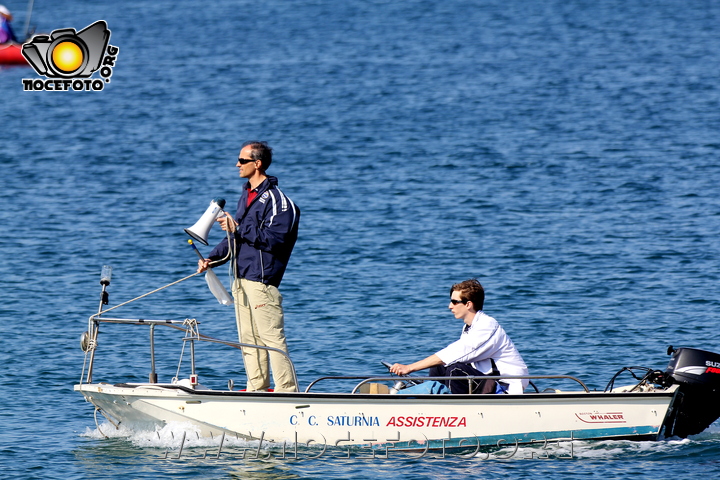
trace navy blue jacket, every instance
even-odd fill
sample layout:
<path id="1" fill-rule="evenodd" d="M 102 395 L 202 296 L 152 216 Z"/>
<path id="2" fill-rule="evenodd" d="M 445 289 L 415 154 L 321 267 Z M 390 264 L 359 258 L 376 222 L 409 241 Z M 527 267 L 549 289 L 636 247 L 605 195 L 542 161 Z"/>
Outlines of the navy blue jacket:
<path id="1" fill-rule="evenodd" d="M 277 186 L 278 182 L 276 177 L 269 176 L 257 188 L 257 195 L 248 208 L 247 203 L 249 188 L 249 182 L 245 184 L 244 190 L 238 202 L 237 212 L 234 217 L 239 226 L 234 235 L 238 248 L 236 277 L 243 278 L 278 287 L 282 279 L 293 248 L 297 239 L 300 210 Z M 213 261 L 225 259 L 228 252 L 228 240 L 226 238 L 213 249 L 208 257 Z"/>

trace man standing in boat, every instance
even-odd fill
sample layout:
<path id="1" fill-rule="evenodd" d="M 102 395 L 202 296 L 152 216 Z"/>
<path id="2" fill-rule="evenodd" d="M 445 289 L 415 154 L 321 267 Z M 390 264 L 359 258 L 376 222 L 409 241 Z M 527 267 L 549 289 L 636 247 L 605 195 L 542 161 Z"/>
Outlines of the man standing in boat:
<path id="1" fill-rule="evenodd" d="M 482 285 L 474 278 L 451 286 L 450 302 L 448 307 L 457 319 L 462 319 L 465 324 L 460 338 L 435 354 L 409 365 L 395 364 L 389 369 L 393 374 L 404 375 L 420 370 L 430 368 L 429 376 L 446 376 L 517 375 L 528 375 L 528 368 L 512 341 L 497 321 L 482 311 L 485 297 Z M 525 379 L 500 380 L 507 385 L 507 394 L 522 394 L 529 381 Z M 468 393 L 468 380 L 446 381 L 453 393 Z M 469 393 L 495 393 L 480 390 L 480 386 Z M 494 382 L 490 382 L 490 386 L 494 386 Z"/>
<path id="2" fill-rule="evenodd" d="M 266 142 L 252 141 L 242 145 L 237 164 L 240 177 L 248 180 L 244 186 L 234 217 L 228 215 L 218 219 L 222 229 L 230 233 L 230 243 L 226 238 L 213 249 L 207 259 L 199 261 L 198 272 L 223 264 L 234 254 L 236 261 L 234 266 L 235 278 L 232 289 L 240 342 L 276 348 L 288 352 L 284 328 L 284 315 L 282 305 L 282 297 L 278 289 L 297 238 L 300 210 L 278 187 L 278 179 L 265 173 L 272 161 L 272 150 Z M 267 391 L 270 387 L 268 351 L 254 348 L 243 348 L 243 357 L 248 378 L 247 391 Z M 274 383 L 274 391 L 291 392 L 298 391 L 290 363 L 283 355 L 269 351 Z"/>

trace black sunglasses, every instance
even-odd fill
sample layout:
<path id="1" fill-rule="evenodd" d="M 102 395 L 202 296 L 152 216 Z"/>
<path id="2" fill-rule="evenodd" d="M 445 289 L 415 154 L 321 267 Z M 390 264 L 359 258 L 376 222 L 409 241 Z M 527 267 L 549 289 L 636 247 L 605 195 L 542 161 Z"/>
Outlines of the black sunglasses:
<path id="1" fill-rule="evenodd" d="M 242 165 L 243 165 L 257 161 L 254 159 L 243 158 L 239 157 L 238 160 L 238 162 Z"/>
<path id="2" fill-rule="evenodd" d="M 462 300 L 450 299 L 450 303 L 454 304 L 452 305 L 458 305 L 456 304 L 462 303 L 464 304 L 468 302 L 466 300 Z"/>

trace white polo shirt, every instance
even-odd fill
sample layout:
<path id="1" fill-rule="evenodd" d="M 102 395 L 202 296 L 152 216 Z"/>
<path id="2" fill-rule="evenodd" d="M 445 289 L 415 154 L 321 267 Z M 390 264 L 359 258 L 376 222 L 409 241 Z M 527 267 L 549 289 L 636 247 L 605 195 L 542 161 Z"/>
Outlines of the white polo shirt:
<path id="1" fill-rule="evenodd" d="M 470 326 L 464 325 L 460 339 L 436 353 L 446 366 L 453 363 L 465 363 L 470 364 L 479 371 L 485 374 L 490 374 L 492 370 L 491 358 L 494 361 L 500 373 L 510 375 L 528 375 L 528 368 L 510 338 L 496 320 L 480 311 L 475 316 Z M 505 380 L 509 385 L 508 394 L 521 394 L 530 380 Z"/>

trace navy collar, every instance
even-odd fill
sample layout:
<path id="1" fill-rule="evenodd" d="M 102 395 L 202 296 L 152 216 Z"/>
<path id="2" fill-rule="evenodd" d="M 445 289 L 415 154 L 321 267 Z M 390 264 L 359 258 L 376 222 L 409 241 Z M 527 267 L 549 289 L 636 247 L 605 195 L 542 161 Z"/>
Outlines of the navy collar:
<path id="1" fill-rule="evenodd" d="M 273 176 L 266 176 L 266 179 L 257 186 L 254 190 L 260 193 L 266 190 L 272 186 L 278 186 L 278 179 Z M 249 181 L 245 183 L 244 188 L 247 192 L 251 190 Z"/>

